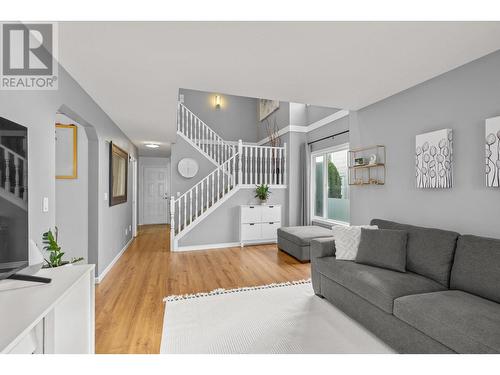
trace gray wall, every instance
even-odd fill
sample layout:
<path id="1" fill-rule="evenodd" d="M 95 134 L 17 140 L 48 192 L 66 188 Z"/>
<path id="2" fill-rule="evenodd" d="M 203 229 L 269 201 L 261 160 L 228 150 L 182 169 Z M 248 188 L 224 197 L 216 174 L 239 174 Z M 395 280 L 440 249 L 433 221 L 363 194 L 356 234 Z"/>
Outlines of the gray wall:
<path id="1" fill-rule="evenodd" d="M 290 103 L 290 124 L 297 126 L 307 126 L 313 123 L 333 114 L 339 110 L 335 108 L 309 105 L 298 103 Z"/>
<path id="2" fill-rule="evenodd" d="M 25 126 L 29 128 L 29 183 L 30 237 L 40 245 L 42 232 L 55 225 L 55 196 L 56 192 L 55 171 L 55 144 L 54 131 L 56 112 L 59 110 L 85 127 L 89 141 L 89 207 L 97 207 L 97 215 L 91 217 L 89 212 L 89 234 L 95 240 L 89 242 L 89 261 L 97 264 L 98 273 L 102 272 L 123 247 L 131 238 L 131 234 L 126 235 L 125 231 L 132 223 L 132 201 L 130 196 L 127 203 L 111 207 L 104 199 L 104 194 L 108 192 L 108 174 L 109 142 L 111 140 L 134 156 L 137 156 L 136 148 L 127 137 L 95 102 L 63 68 L 59 66 L 59 89 L 54 91 L 0 91 L 0 116 Z M 43 197 L 49 197 L 49 212 L 45 213 L 41 211 Z"/>
<path id="3" fill-rule="evenodd" d="M 373 217 L 385 218 L 420 225 L 433 226 L 463 232 L 500 238 L 498 215 L 500 211 L 500 189 L 485 188 L 484 153 L 485 119 L 500 115 L 500 52 L 496 52 L 361 110 L 351 115 L 351 146 L 382 144 L 387 146 L 387 182 L 385 186 L 351 187 L 351 220 L 353 224 L 365 224 Z M 454 187 L 448 190 L 424 190 L 415 188 L 415 135 L 443 128 L 452 128 L 454 139 Z"/>
<path id="4" fill-rule="evenodd" d="M 84 128 L 75 121 L 63 115 L 56 115 L 56 122 L 64 124 L 72 124 L 77 125 L 77 179 L 56 179 L 56 200 L 55 204 L 56 216 L 56 224 L 59 230 L 59 241 L 68 259 L 83 257 L 87 263 L 89 259 L 88 250 L 88 213 L 89 197 L 88 192 L 89 188 L 88 173 L 88 140 Z M 74 212 L 78 212 L 77 216 Z"/>
<path id="5" fill-rule="evenodd" d="M 241 139 L 246 142 L 257 142 L 258 128 L 257 129 L 258 117 L 258 99 L 231 95 L 221 94 L 222 104 L 218 110 L 214 106 L 214 98 L 216 94 L 194 90 L 180 89 L 179 93 L 184 95 L 184 103 L 188 108 L 226 141 L 237 141 Z"/>
<path id="6" fill-rule="evenodd" d="M 260 204 L 255 197 L 254 189 L 249 189 L 245 188 L 241 189 L 219 207 L 208 217 L 194 228 L 179 241 L 179 246 L 191 246 L 228 243 L 239 242 L 239 206 L 247 204 Z M 286 193 L 285 189 L 273 189 L 268 204 L 281 204 L 284 210 L 286 203 Z M 283 210 L 281 217 L 285 217 Z M 281 225 L 286 226 L 286 221 Z"/>
<path id="7" fill-rule="evenodd" d="M 307 141 L 310 142 L 338 133 L 342 132 L 349 129 L 349 117 L 347 116 L 342 118 L 307 133 Z M 326 148 L 335 146 L 349 142 L 349 133 L 344 134 L 333 138 L 329 138 L 312 144 L 312 151 L 314 151 Z"/>
<path id="8" fill-rule="evenodd" d="M 204 178 L 217 167 L 211 162 L 196 149 L 187 142 L 181 137 L 177 135 L 175 144 L 172 144 L 171 161 L 171 193 L 176 199 L 178 195 L 177 193 L 183 194 L 184 193 Z M 177 168 L 179 161 L 184 158 L 190 158 L 195 160 L 198 162 L 199 170 L 197 174 L 192 178 L 188 179 L 181 176 Z"/>
<path id="9" fill-rule="evenodd" d="M 317 106 L 313 105 L 310 105 L 306 107 L 306 112 L 307 124 L 309 125 L 326 117 L 333 114 L 338 111 L 339 111 L 339 109 L 328 107 Z"/>
<path id="10" fill-rule="evenodd" d="M 291 226 L 296 226 L 301 224 L 301 208 L 300 208 L 302 185 L 301 184 L 301 169 L 303 166 L 303 161 L 301 157 L 301 149 L 306 141 L 306 133 L 289 132 L 282 137 L 287 144 L 287 172 L 288 187 L 287 191 L 288 211 L 288 224 Z"/>

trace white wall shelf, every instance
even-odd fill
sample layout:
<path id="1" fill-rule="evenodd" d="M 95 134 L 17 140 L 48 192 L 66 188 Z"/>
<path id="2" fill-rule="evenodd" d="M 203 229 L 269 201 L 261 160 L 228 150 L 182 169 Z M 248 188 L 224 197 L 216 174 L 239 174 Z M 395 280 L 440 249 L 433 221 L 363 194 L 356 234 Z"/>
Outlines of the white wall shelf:
<path id="1" fill-rule="evenodd" d="M 381 145 L 376 145 L 372 146 L 364 147 L 349 150 L 348 164 L 349 174 L 349 185 L 385 185 L 386 173 L 385 165 L 386 159 L 386 153 L 385 146 Z M 363 159 L 363 163 L 356 163 L 356 159 Z M 376 160 L 369 161 L 370 157 L 374 157 Z"/>

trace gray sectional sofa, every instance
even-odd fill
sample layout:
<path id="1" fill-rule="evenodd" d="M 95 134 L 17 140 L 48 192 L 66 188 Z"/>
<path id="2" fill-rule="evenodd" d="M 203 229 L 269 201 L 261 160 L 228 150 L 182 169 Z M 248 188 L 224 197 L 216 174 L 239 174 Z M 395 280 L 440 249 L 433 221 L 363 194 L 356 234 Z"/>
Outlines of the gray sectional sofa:
<path id="1" fill-rule="evenodd" d="M 363 325 L 399 353 L 500 353 L 500 240 L 461 234 L 438 229 L 418 227 L 384 220 L 375 219 L 370 223 L 382 229 L 392 229 L 408 231 L 406 272 L 399 272 L 349 261 L 336 260 L 334 239 L 330 238 L 320 238 L 311 241 L 312 280 L 314 291 Z"/>

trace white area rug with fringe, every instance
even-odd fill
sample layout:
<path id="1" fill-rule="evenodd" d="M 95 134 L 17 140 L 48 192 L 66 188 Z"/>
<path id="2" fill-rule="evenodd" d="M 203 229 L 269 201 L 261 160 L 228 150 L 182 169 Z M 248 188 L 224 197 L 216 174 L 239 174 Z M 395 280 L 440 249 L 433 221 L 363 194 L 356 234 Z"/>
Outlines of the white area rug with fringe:
<path id="1" fill-rule="evenodd" d="M 368 331 L 325 300 L 314 295 L 310 280 L 228 290 L 220 289 L 207 293 L 193 295 L 173 296 L 165 298 L 166 302 L 161 347 L 161 353 L 170 354 L 231 354 L 254 353 L 259 354 L 298 353 L 394 353 L 391 349 Z"/>

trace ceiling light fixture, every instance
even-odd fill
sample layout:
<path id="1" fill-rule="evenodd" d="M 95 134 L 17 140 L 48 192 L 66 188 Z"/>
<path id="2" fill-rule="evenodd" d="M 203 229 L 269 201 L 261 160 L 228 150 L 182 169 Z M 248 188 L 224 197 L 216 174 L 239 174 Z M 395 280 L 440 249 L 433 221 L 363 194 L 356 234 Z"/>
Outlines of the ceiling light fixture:
<path id="1" fill-rule="evenodd" d="M 146 143 L 145 145 L 146 147 L 155 149 L 161 147 L 157 144 L 153 143 Z"/>

